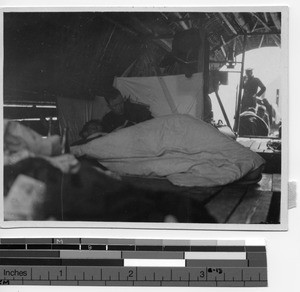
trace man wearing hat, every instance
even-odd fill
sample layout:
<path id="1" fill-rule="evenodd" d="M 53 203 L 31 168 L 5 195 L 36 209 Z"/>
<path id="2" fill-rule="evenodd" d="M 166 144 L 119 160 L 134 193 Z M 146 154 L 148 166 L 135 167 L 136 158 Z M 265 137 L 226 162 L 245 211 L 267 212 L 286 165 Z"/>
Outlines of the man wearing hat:
<path id="1" fill-rule="evenodd" d="M 244 76 L 243 88 L 244 90 L 241 107 L 241 112 L 245 111 L 250 107 L 256 108 L 256 98 L 261 96 L 266 90 L 266 88 L 259 78 L 254 77 L 253 72 L 253 68 L 248 68 L 244 71 L 246 72 L 246 76 Z M 259 87 L 260 88 L 259 92 L 257 92 Z"/>

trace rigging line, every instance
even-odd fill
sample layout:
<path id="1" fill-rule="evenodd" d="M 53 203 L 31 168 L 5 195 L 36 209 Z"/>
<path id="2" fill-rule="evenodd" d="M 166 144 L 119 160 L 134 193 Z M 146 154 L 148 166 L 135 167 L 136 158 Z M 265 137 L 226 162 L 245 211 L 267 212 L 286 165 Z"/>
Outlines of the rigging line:
<path id="1" fill-rule="evenodd" d="M 108 47 L 112 37 L 116 29 L 117 26 L 116 23 L 111 33 L 104 49 L 103 55 L 102 56 L 97 67 L 98 69 L 101 65 L 103 60 Z"/>

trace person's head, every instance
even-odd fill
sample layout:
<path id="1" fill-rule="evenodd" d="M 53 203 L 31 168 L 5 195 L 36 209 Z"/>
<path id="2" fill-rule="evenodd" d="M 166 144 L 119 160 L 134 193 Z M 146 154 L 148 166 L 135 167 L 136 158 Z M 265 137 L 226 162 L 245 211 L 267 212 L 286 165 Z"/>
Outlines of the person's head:
<path id="1" fill-rule="evenodd" d="M 111 111 L 118 115 L 122 115 L 124 112 L 124 100 L 120 91 L 114 88 L 108 93 L 108 94 L 106 98 L 105 98 L 109 108 L 110 108 Z"/>
<path id="2" fill-rule="evenodd" d="M 257 115 L 262 118 L 263 118 L 266 112 L 266 107 L 261 105 L 260 104 L 257 108 Z"/>
<path id="3" fill-rule="evenodd" d="M 98 132 L 102 132 L 102 125 L 100 120 L 91 120 L 85 124 L 79 134 L 80 137 L 84 139 L 88 138 L 91 135 Z"/>
<path id="4" fill-rule="evenodd" d="M 245 71 L 247 77 L 252 77 L 253 75 L 253 68 L 247 68 Z"/>
<path id="5" fill-rule="evenodd" d="M 247 111 L 249 111 L 255 113 L 256 113 L 256 109 L 253 107 L 248 107 Z"/>

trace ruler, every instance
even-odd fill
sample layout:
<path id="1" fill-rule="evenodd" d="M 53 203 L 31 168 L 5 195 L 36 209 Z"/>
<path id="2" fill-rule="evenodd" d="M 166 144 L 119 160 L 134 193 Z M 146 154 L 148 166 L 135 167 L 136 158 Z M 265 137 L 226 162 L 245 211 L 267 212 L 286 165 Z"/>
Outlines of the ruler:
<path id="1" fill-rule="evenodd" d="M 222 240 L 171 240 L 84 238 L 1 238 L 0 243 L 0 285 L 46 285 L 79 286 L 189 286 L 257 287 L 267 286 L 267 266 L 266 249 L 264 244 L 244 241 Z"/>

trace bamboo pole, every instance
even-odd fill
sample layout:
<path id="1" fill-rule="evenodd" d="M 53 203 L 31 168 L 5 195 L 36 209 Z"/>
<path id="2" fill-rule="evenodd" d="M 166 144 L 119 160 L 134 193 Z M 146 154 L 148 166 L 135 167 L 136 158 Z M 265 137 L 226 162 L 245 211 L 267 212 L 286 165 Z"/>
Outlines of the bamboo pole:
<path id="1" fill-rule="evenodd" d="M 241 104 L 242 96 L 243 80 L 244 68 L 245 54 L 247 42 L 247 36 L 245 35 L 244 37 L 243 44 L 242 63 L 240 75 L 239 93 L 238 96 L 238 104 L 237 109 L 235 114 L 235 118 L 234 131 L 238 133 L 239 132 L 240 114 Z"/>

